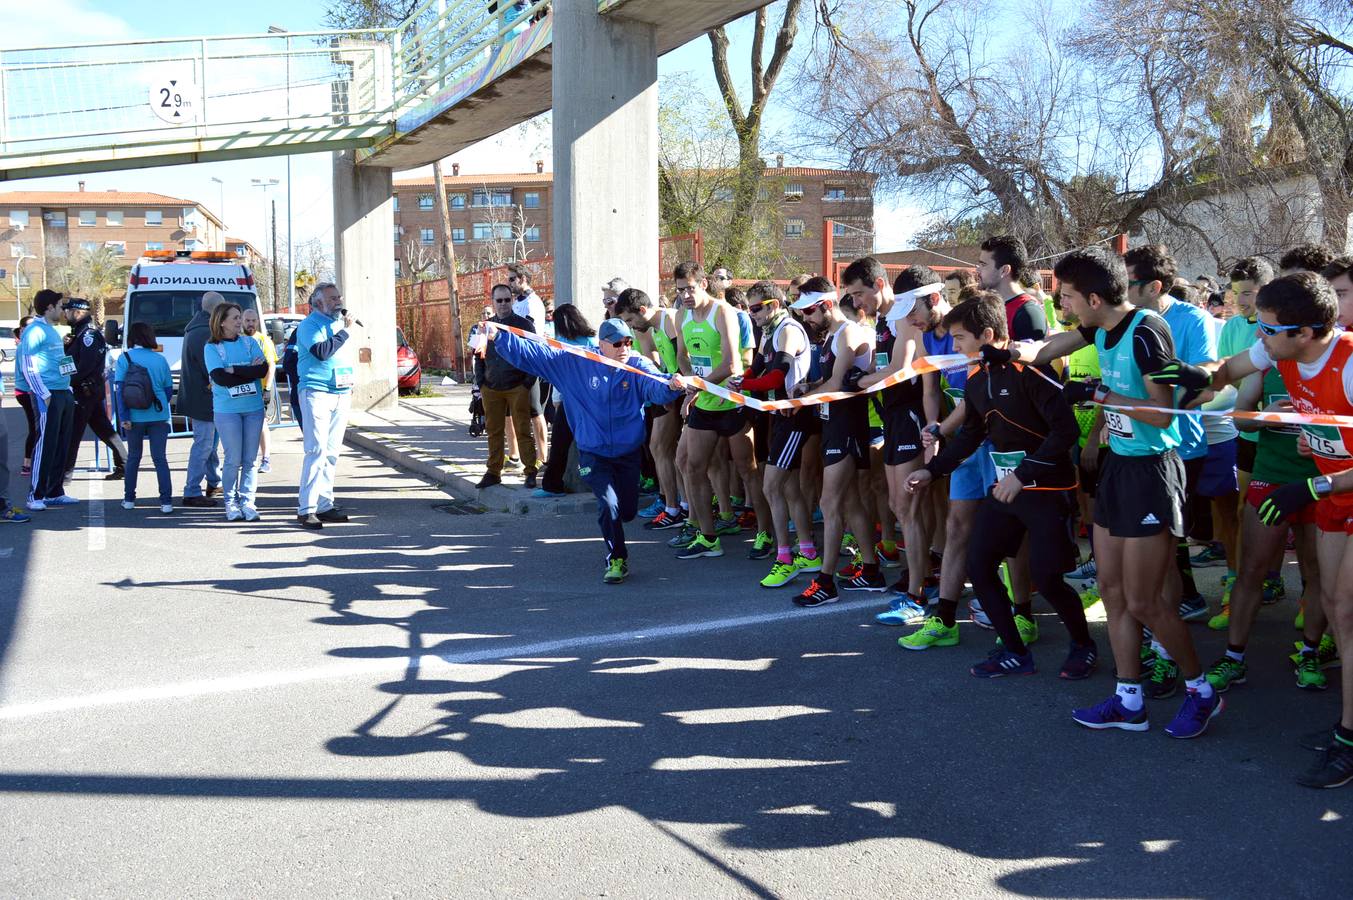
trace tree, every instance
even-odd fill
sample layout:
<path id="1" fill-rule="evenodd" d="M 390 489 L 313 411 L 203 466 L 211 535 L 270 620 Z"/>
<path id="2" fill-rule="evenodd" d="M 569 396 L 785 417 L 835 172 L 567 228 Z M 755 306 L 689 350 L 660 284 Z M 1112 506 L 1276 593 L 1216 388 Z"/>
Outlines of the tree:
<path id="1" fill-rule="evenodd" d="M 409 240 L 401 244 L 402 281 L 408 283 L 435 279 L 441 275 L 441 251 L 420 241 Z"/>
<path id="2" fill-rule="evenodd" d="M 53 286 L 66 295 L 82 297 L 91 301 L 93 318 L 100 323 L 105 317 L 107 299 L 120 295 L 125 289 L 130 266 L 124 265 L 113 247 L 101 246 L 96 248 L 83 249 L 70 258 L 68 265 L 58 268 L 54 274 Z"/>

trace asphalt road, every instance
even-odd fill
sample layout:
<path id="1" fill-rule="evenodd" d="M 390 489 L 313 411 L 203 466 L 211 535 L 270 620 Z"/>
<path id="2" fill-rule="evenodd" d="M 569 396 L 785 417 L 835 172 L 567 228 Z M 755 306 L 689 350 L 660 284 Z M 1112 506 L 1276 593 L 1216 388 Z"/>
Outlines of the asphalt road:
<path id="1" fill-rule="evenodd" d="M 1162 732 L 1178 701 L 1154 703 L 1150 733 L 1090 733 L 1068 720 L 1070 707 L 1103 698 L 1113 687 L 1107 668 L 1080 685 L 1057 680 L 1065 633 L 1045 614 L 1037 677 L 980 683 L 965 670 L 989 648 L 990 634 L 965 624 L 961 647 L 907 654 L 893 644 L 899 632 L 871 624 L 876 597 L 805 612 L 791 607 L 788 593 L 757 588 L 763 566 L 740 557 L 684 562 L 638 535 L 631 581 L 618 589 L 600 584 L 602 550 L 591 515 L 544 518 L 462 514 L 441 491 L 348 452 L 340 467 L 341 498 L 355 520 L 314 534 L 291 525 L 300 444 L 285 432 L 260 492 L 261 524 L 227 524 L 219 511 L 122 511 L 116 489 L 82 474 L 72 491 L 90 501 L 0 533 L 0 896 L 151 896 L 760 897 L 896 896 L 1220 897 L 1337 896 L 1347 879 L 1353 788 L 1316 793 L 1291 782 L 1313 757 L 1295 738 L 1337 718 L 1337 697 L 1296 691 L 1289 675 L 1292 603 L 1264 609 L 1248 683 L 1201 741 L 1174 742 Z M 1218 634 L 1195 630 L 1209 659 L 1223 648 Z M 174 441 L 170 451 L 180 485 L 186 442 Z"/>

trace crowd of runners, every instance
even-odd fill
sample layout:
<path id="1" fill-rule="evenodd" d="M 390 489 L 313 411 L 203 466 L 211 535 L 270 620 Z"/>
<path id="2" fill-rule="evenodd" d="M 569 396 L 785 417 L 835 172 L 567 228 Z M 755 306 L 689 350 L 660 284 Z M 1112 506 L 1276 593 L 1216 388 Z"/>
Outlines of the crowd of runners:
<path id="1" fill-rule="evenodd" d="M 634 399 L 656 483 L 645 529 L 670 533 L 669 547 L 679 561 L 723 556 L 733 534 L 751 538 L 735 551 L 770 567 L 749 575 L 767 589 L 785 589 L 800 608 L 833 603 L 843 590 L 879 593 L 878 623 L 907 629 L 897 643 L 910 652 L 958 646 L 959 604 L 972 593 L 965 613 L 999 637 L 993 650 L 969 669 L 981 678 L 1035 673 L 1035 594 L 1058 614 L 1070 640 L 1059 676 L 1087 679 L 1105 651 L 1091 637 L 1084 611 L 1102 601 L 1117 684 L 1109 698 L 1071 713 L 1086 728 L 1148 730 L 1147 701 L 1184 695 L 1165 732 L 1175 738 L 1197 738 L 1225 707 L 1222 694 L 1246 681 L 1248 643 L 1259 607 L 1283 598 L 1283 556 L 1293 551 L 1304 585 L 1294 624 L 1301 633 L 1290 656 L 1297 688 L 1326 690 L 1353 625 L 1353 433 L 1353 426 L 1320 423 L 1319 415 L 1353 416 L 1353 266 L 1353 259 L 1302 246 L 1283 256 L 1278 268 L 1259 256 L 1236 261 L 1227 287 L 1212 295 L 1181 279 L 1167 248 L 1146 246 L 1119 255 L 1094 247 L 1059 257 L 1052 296 L 1043 295 L 1020 240 L 994 236 L 983 243 L 977 269 L 939 275 L 917 264 L 891 279 L 881 262 L 869 257 L 852 262 L 835 285 L 821 277 L 799 277 L 786 290 L 766 280 L 738 292 L 722 268 L 709 275 L 695 262 L 677 265 L 672 307 L 630 288 L 609 301 L 600 347 L 607 357 L 671 379 L 637 393 L 618 380 L 607 397 Z M 1327 788 L 1353 781 L 1353 677 L 1344 669 L 1342 720 L 1304 739 L 1321 757 L 1299 783 Z M 631 511 L 608 482 L 597 490 L 609 555 L 606 582 L 622 582 L 630 567 L 619 526 Z M 763 400 L 845 391 L 849 397 L 798 409 L 761 411 L 689 385 L 690 375 Z M 1225 654 L 1209 664 L 1197 656 L 1190 621 L 1227 633 Z M 1221 597 L 1209 602 L 1193 582 L 1193 562 L 1226 565 Z M 492 332 L 529 371 L 546 361 L 524 357 L 514 336 Z M 916 359 L 947 355 L 951 368 L 911 375 Z M 1191 560 L 1188 535 L 1216 538 Z M 1286 422 L 1261 422 L 1244 412 L 1287 412 Z M 1236 313 L 1222 324 L 1207 308 L 1224 304 Z"/>

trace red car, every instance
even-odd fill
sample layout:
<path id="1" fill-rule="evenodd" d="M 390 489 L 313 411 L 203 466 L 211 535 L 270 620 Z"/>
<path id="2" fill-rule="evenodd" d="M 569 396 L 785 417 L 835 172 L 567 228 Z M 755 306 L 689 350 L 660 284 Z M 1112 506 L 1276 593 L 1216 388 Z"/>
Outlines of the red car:
<path id="1" fill-rule="evenodd" d="M 419 390 L 421 383 L 421 367 L 419 357 L 406 339 L 402 329 L 396 329 L 398 343 L 396 359 L 397 371 L 397 387 L 400 394 L 415 393 Z"/>

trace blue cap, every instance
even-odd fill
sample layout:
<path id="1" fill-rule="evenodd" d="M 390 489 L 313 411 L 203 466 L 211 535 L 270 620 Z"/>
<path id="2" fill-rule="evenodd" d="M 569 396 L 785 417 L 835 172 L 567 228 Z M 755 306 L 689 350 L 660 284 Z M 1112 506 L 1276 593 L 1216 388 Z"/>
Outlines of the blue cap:
<path id="1" fill-rule="evenodd" d="M 614 344 L 626 339 L 633 340 L 633 335 L 630 329 L 621 318 L 609 318 L 602 323 L 598 331 L 599 340 Z"/>

